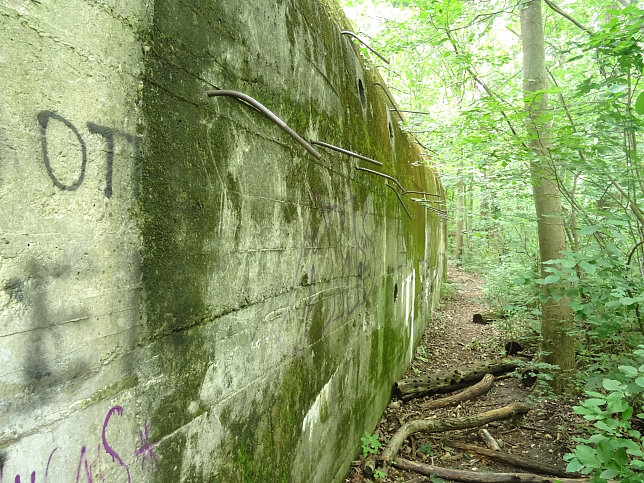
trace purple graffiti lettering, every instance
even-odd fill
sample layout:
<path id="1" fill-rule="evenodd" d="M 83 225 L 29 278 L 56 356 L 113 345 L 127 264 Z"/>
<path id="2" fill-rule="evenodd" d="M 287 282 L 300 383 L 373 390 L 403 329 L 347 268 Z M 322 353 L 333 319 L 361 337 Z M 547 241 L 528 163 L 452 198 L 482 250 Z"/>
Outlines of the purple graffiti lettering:
<path id="1" fill-rule="evenodd" d="M 56 447 L 50 454 L 48 460 L 46 468 L 45 477 L 45 483 L 48 483 L 49 479 L 49 470 L 52 458 L 54 454 L 59 448 L 60 447 Z"/>
<path id="2" fill-rule="evenodd" d="M 127 472 L 128 479 L 128 483 L 131 483 L 131 477 L 129 468 L 125 462 L 121 458 L 116 451 L 115 452 L 107 442 L 106 433 L 107 427 L 109 423 L 110 419 L 115 412 L 120 416 L 123 415 L 123 408 L 120 406 L 115 406 L 110 409 L 105 419 L 102 432 L 102 438 L 103 446 L 107 454 L 111 456 L 113 461 L 118 461 L 121 467 L 125 468 Z"/>
<path id="3" fill-rule="evenodd" d="M 146 460 L 149 460 L 150 471 L 152 472 L 156 469 L 158 462 L 155 452 L 155 448 L 161 442 L 150 443 L 149 430 L 149 426 L 147 420 L 145 422 L 143 431 L 139 430 L 140 447 L 134 451 L 134 457 L 141 460 L 141 466 L 142 470 L 145 469 Z"/>
<path id="4" fill-rule="evenodd" d="M 76 479 L 76 483 L 79 483 L 81 474 L 81 469 L 83 466 L 83 461 L 84 463 L 85 473 L 88 483 L 92 483 L 92 477 L 90 467 L 88 464 L 86 453 L 86 448 L 84 445 L 81 450 L 81 454 L 79 460 L 77 471 Z"/>

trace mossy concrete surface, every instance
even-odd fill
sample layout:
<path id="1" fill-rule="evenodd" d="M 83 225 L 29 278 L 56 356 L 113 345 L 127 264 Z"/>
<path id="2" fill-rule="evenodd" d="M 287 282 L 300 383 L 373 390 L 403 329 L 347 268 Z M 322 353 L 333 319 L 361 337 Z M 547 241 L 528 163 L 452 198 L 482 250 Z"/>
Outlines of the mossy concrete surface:
<path id="1" fill-rule="evenodd" d="M 14 211 L 0 215 L 9 228 L 2 253 L 0 315 L 0 360 L 12 362 L 0 374 L 8 424 L 0 424 L 0 480 L 48 474 L 52 481 L 321 481 L 340 481 L 346 473 L 364 432 L 372 430 L 389 398 L 393 381 L 405 370 L 436 301 L 445 266 L 445 223 L 404 195 L 405 210 L 385 178 L 355 168 L 364 167 L 395 177 L 406 189 L 444 194 L 436 173 L 422 163 L 419 148 L 403 134 L 378 83 L 382 81 L 350 38 L 339 34 L 350 26 L 333 0 L 295 0 L 239 2 L 192 0 L 119 1 L 93 0 L 62 11 L 37 3 L 24 7 L 2 7 L 1 41 L 11 46 L 10 64 L 26 71 L 37 89 L 35 98 L 8 71 L 0 74 L 9 86 L 9 101 L 0 101 L 0 197 Z M 265 105 L 305 139 L 331 143 L 381 161 L 381 168 L 316 145 L 322 159 L 316 159 L 269 118 L 237 99 L 205 95 L 212 88 L 242 91 Z M 47 69 L 43 79 L 34 76 L 40 63 Z M 98 18 L 86 31 L 85 18 Z M 23 245 L 39 241 L 31 252 Z"/>

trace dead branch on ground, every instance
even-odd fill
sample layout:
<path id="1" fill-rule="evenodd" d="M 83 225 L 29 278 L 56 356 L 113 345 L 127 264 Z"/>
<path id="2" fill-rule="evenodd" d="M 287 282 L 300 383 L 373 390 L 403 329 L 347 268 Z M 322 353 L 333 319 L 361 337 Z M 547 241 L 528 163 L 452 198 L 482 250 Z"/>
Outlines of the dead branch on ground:
<path id="1" fill-rule="evenodd" d="M 589 483 L 591 479 L 581 479 L 552 477 L 548 477 L 525 473 L 505 473 L 479 472 L 449 469 L 416 462 L 402 458 L 398 458 L 396 466 L 399 469 L 417 472 L 428 476 L 433 475 L 440 478 L 444 478 L 453 481 L 457 481 L 469 483 L 513 483 L 517 482 L 522 483 Z"/>
<path id="2" fill-rule="evenodd" d="M 420 407 L 424 409 L 436 409 L 445 407 L 465 401 L 474 399 L 488 392 L 492 387 L 494 383 L 494 376 L 491 374 L 486 374 L 482 380 L 464 390 L 453 395 L 438 399 L 429 401 L 419 404 Z"/>
<path id="3" fill-rule="evenodd" d="M 445 444 L 450 447 L 476 453 L 483 456 L 515 466 L 519 468 L 545 474 L 564 477 L 569 475 L 564 470 L 553 466 L 520 456 L 499 451 L 495 451 L 475 445 L 471 444 L 456 442 L 446 442 Z"/>
<path id="4" fill-rule="evenodd" d="M 400 394 L 403 400 L 407 400 L 417 397 L 438 393 L 445 393 L 460 389 L 479 381 L 487 374 L 500 375 L 514 370 L 520 364 L 520 360 L 515 358 L 508 358 L 498 360 L 468 365 L 458 369 L 444 372 L 429 376 L 405 379 L 395 382 L 395 388 Z"/>
<path id="5" fill-rule="evenodd" d="M 515 402 L 507 406 L 482 413 L 464 417 L 445 419 L 434 419 L 414 420 L 406 423 L 393 435 L 388 445 L 384 450 L 380 459 L 386 466 L 389 461 L 393 460 L 396 455 L 409 435 L 417 432 L 432 433 L 476 427 L 478 427 L 493 421 L 507 419 L 518 415 L 527 413 L 531 407 L 523 403 Z"/>

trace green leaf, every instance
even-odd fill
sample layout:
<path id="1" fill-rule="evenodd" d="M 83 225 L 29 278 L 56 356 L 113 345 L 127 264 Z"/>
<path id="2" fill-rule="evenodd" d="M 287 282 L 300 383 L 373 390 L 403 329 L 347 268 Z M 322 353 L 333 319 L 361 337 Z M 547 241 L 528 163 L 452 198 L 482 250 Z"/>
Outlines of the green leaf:
<path id="1" fill-rule="evenodd" d="M 577 459 L 573 459 L 575 460 L 570 461 L 567 466 L 565 472 L 575 473 L 581 470 L 585 466 Z"/>
<path id="2" fill-rule="evenodd" d="M 635 110 L 638 114 L 643 115 L 644 113 L 644 92 L 643 92 L 638 95 L 638 96 L 635 103 Z"/>
<path id="3" fill-rule="evenodd" d="M 616 94 L 622 92 L 626 89 L 626 85 L 620 84 L 614 84 L 608 87 L 608 91 L 614 94 Z"/>
<path id="4" fill-rule="evenodd" d="M 586 272 L 590 274 L 592 274 L 596 273 L 596 267 L 593 265 L 585 261 L 581 261 L 580 263 L 579 261 L 579 266 Z"/>
<path id="5" fill-rule="evenodd" d="M 623 297 L 619 299 L 619 300 L 621 304 L 626 306 L 631 305 L 637 302 L 637 299 L 629 297 Z"/>
<path id="6" fill-rule="evenodd" d="M 606 390 L 611 391 L 619 391 L 623 390 L 624 386 L 618 381 L 610 379 L 605 379 L 602 381 L 602 385 Z"/>
<path id="7" fill-rule="evenodd" d="M 600 227 L 601 226 L 595 225 L 590 225 L 592 226 L 587 226 L 581 229 L 579 234 L 583 236 L 587 235 L 591 235 L 599 231 Z"/>
<path id="8" fill-rule="evenodd" d="M 560 276 L 558 275 L 548 275 L 544 280 L 544 284 L 552 284 L 557 282 L 560 280 Z"/>
<path id="9" fill-rule="evenodd" d="M 606 403 L 606 399 L 604 398 L 590 398 L 581 403 L 586 407 L 591 407 L 595 408 Z"/>
<path id="10" fill-rule="evenodd" d="M 604 471 L 600 474 L 600 478 L 602 478 L 607 480 L 612 478 L 618 475 L 620 471 L 613 469 L 608 469 Z"/>
<path id="11" fill-rule="evenodd" d="M 635 367 L 627 365 L 621 365 L 617 367 L 622 371 L 622 372 L 628 376 L 632 377 L 636 377 L 638 375 L 638 371 Z"/>
<path id="12" fill-rule="evenodd" d="M 635 461 L 631 461 L 630 466 L 635 469 L 638 470 L 644 470 L 644 462 L 639 460 L 633 460 Z"/>
<path id="13" fill-rule="evenodd" d="M 628 460 L 628 456 L 625 449 L 624 448 L 619 448 L 616 452 L 615 451 L 614 460 L 618 465 L 623 466 L 627 464 Z"/>
<path id="14" fill-rule="evenodd" d="M 644 376 L 641 376 L 635 379 L 635 384 L 636 384 L 641 387 L 644 388 Z"/>
<path id="15" fill-rule="evenodd" d="M 598 468 L 599 462 L 596 450 L 591 447 L 584 445 L 577 445 L 574 451 L 575 455 L 583 465 L 589 467 L 594 468 Z"/>

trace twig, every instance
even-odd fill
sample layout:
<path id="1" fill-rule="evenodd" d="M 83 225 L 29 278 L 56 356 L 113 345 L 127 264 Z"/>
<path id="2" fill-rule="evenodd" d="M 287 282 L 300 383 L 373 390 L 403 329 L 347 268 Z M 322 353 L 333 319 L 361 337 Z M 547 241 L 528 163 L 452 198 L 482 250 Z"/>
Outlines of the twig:
<path id="1" fill-rule="evenodd" d="M 480 429 L 478 433 L 479 436 L 490 450 L 495 451 L 500 451 L 500 446 L 498 442 L 494 438 L 486 429 Z"/>
<path id="2" fill-rule="evenodd" d="M 448 469 L 444 468 L 411 461 L 403 458 L 397 458 L 397 468 L 404 470 L 414 471 L 428 476 L 433 475 L 437 477 L 455 481 L 474 483 L 511 483 L 515 482 L 536 483 L 588 483 L 592 480 L 586 479 L 577 479 L 553 477 L 547 477 L 525 473 L 503 473 L 481 472 Z"/>
<path id="3" fill-rule="evenodd" d="M 510 464 L 519 468 L 546 474 L 563 477 L 567 476 L 566 471 L 547 464 L 538 462 L 533 459 L 529 459 L 521 456 L 514 455 L 500 451 L 496 451 L 470 444 L 456 442 L 446 443 L 451 447 L 479 454 L 495 460 Z"/>

